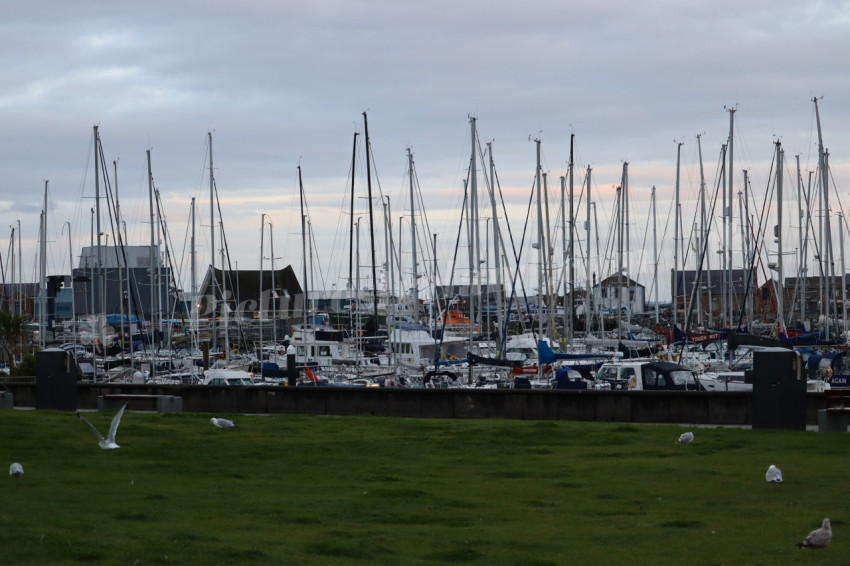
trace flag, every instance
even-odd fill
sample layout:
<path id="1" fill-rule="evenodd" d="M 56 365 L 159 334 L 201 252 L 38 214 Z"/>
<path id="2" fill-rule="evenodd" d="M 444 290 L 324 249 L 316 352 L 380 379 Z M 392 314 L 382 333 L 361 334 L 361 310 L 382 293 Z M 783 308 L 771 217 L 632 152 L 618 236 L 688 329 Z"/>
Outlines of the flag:
<path id="1" fill-rule="evenodd" d="M 310 380 L 314 382 L 318 382 L 319 380 L 311 370 L 309 367 L 306 366 L 304 367 L 305 373 Z"/>

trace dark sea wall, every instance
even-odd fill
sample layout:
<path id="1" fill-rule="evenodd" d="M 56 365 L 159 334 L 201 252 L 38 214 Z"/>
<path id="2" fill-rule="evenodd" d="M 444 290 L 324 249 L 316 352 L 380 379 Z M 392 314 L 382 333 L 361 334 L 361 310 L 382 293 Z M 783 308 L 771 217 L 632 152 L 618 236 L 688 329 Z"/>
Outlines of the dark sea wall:
<path id="1" fill-rule="evenodd" d="M 76 409 L 98 409 L 98 397 L 105 395 L 165 395 L 182 397 L 182 411 L 217 413 L 267 413 L 337 415 L 363 415 L 411 418 L 483 418 L 652 423 L 677 423 L 727 425 L 752 425 L 753 395 L 747 392 L 653 392 L 566 390 L 438 389 L 342 387 L 285 387 L 271 386 L 237 387 L 79 384 L 76 389 Z M 10 385 L 7 389 L 13 394 L 15 407 L 34 407 L 38 405 L 35 385 Z M 809 393 L 806 398 L 806 419 L 808 424 L 817 424 L 817 411 L 825 406 L 823 393 Z M 139 397 L 131 403 L 131 410 L 156 410 L 156 403 L 148 397 Z"/>

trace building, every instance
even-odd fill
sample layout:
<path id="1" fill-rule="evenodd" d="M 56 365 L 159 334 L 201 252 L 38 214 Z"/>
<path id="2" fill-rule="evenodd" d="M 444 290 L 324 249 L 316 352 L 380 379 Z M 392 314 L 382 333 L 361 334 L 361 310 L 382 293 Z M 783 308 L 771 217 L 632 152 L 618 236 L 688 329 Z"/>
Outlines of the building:
<path id="1" fill-rule="evenodd" d="M 98 247 L 84 247 L 81 252 L 78 267 L 72 271 L 75 315 L 119 313 L 133 314 L 141 318 L 149 318 L 153 312 L 165 313 L 164 317 L 179 313 L 184 307 L 177 300 L 177 290 L 169 267 L 163 264 L 158 246 L 101 246 L 98 260 Z"/>
<path id="2" fill-rule="evenodd" d="M 730 274 L 727 270 L 717 269 L 703 269 L 699 274 L 699 288 L 695 290 L 698 272 L 694 270 L 680 270 L 674 282 L 675 273 L 671 269 L 671 289 L 675 289 L 673 296 L 673 303 L 680 312 L 685 312 L 693 297 L 692 309 L 696 309 L 699 304 L 704 314 L 718 321 L 720 316 L 725 310 L 723 300 L 728 305 L 729 298 L 726 292 L 731 291 L 733 308 L 738 309 L 743 304 L 748 293 L 754 296 L 757 283 L 754 272 L 752 277 L 748 279 L 748 269 L 732 269 L 731 274 L 731 282 L 727 283 Z"/>
<path id="3" fill-rule="evenodd" d="M 226 297 L 227 315 L 242 319 L 265 318 L 287 319 L 302 316 L 304 301 L 304 293 L 291 266 L 274 271 L 268 270 L 232 270 L 224 271 L 210 266 L 199 289 L 198 304 L 200 318 L 221 317 L 224 313 L 223 306 L 225 302 L 221 297 Z"/>
<path id="4" fill-rule="evenodd" d="M 831 278 L 811 277 L 784 277 L 784 288 L 781 293 L 777 291 L 779 287 L 778 282 L 773 277 L 758 289 L 758 299 L 755 310 L 757 315 L 762 316 L 762 320 L 774 320 L 777 310 L 777 297 L 781 294 L 784 298 L 784 310 L 786 321 L 799 316 L 801 304 L 804 306 L 805 318 L 816 318 L 821 312 L 821 297 L 825 290 L 825 282 L 829 283 L 831 293 L 834 298 L 830 309 L 833 316 L 842 314 L 842 289 L 841 284 L 842 278 L 839 274 Z M 845 290 L 850 284 L 850 277 L 844 275 L 844 282 Z M 845 291 L 846 296 L 850 297 L 850 291 Z"/>
<path id="5" fill-rule="evenodd" d="M 612 275 L 593 286 L 592 297 L 594 307 L 599 313 L 614 312 L 621 307 L 633 314 L 645 312 L 645 287 L 633 280 L 624 276 Z"/>

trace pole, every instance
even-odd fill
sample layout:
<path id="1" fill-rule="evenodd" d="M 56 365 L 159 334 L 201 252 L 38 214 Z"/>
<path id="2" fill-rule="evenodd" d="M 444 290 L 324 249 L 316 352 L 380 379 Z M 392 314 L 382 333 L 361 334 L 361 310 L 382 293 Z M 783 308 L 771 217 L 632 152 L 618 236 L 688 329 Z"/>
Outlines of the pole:
<path id="1" fill-rule="evenodd" d="M 216 227 L 215 218 L 215 189 L 213 159 L 213 145 L 211 132 L 208 132 L 209 158 L 209 179 L 210 201 L 210 235 L 211 257 L 210 270 L 212 285 L 210 298 L 212 303 L 211 316 L 211 330 L 212 332 L 211 345 L 213 349 L 217 342 L 216 321 L 216 275 L 215 271 L 216 259 L 215 234 Z M 224 265 L 222 265 L 222 275 L 224 272 Z"/>
<path id="2" fill-rule="evenodd" d="M 263 334 L 263 306 L 264 302 L 263 297 L 263 277 L 264 239 L 265 213 L 261 213 L 261 236 L 260 259 L 259 282 L 259 344 L 257 354 L 259 362 L 262 362 Z"/>

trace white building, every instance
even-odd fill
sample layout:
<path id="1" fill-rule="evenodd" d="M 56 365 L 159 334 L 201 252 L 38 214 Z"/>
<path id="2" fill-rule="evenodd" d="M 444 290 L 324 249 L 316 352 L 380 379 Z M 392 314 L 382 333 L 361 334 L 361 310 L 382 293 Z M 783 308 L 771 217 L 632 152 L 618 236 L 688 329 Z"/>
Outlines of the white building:
<path id="1" fill-rule="evenodd" d="M 645 287 L 635 281 L 624 276 L 612 275 L 593 287 L 593 303 L 599 313 L 613 312 L 622 307 L 632 314 L 645 313 Z"/>

